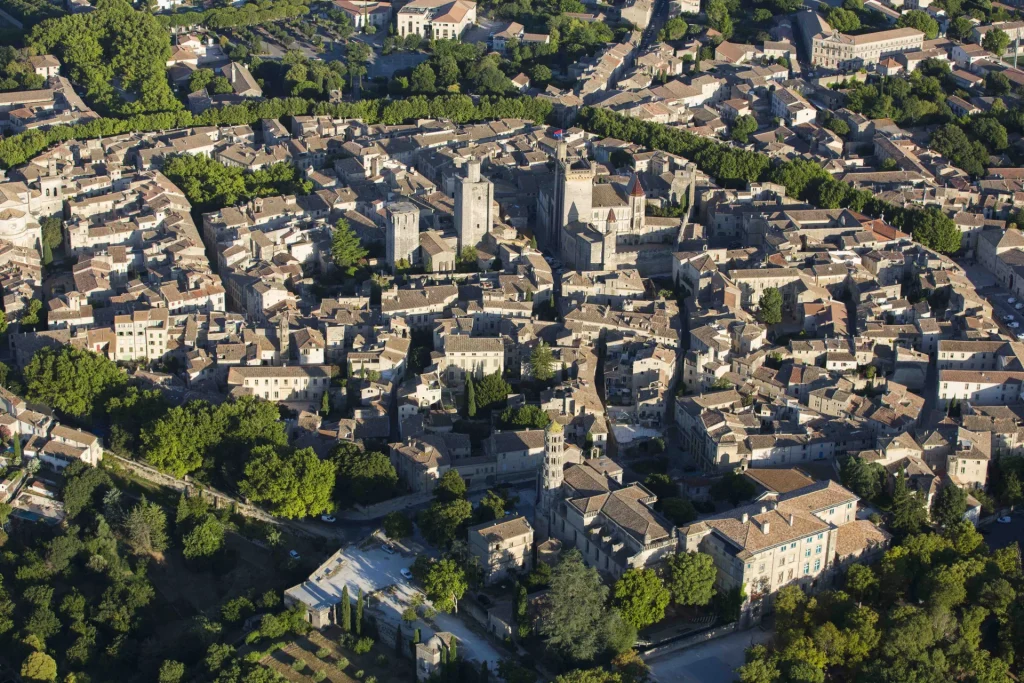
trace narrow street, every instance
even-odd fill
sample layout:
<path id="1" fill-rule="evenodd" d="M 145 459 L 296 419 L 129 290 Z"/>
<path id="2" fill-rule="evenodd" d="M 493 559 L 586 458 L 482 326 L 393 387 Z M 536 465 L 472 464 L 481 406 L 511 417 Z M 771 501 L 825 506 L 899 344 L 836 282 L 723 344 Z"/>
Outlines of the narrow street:
<path id="1" fill-rule="evenodd" d="M 657 683 L 727 683 L 735 679 L 734 670 L 743 664 L 745 650 L 752 645 L 766 642 L 772 638 L 772 634 L 757 628 L 745 631 L 741 631 L 682 650 L 659 656 L 655 655 L 647 660 L 651 673 L 651 680 Z"/>

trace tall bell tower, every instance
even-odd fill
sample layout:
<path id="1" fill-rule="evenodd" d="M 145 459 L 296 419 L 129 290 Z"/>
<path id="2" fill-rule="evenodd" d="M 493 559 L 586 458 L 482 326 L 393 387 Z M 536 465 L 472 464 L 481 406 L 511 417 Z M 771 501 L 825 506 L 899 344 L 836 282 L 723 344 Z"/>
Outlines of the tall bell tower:
<path id="1" fill-rule="evenodd" d="M 544 459 L 538 479 L 537 502 L 534 524 L 536 537 L 542 540 L 550 537 L 553 524 L 553 517 L 556 510 L 563 480 L 564 452 L 564 427 L 556 421 L 552 421 L 545 431 L 545 448 Z"/>

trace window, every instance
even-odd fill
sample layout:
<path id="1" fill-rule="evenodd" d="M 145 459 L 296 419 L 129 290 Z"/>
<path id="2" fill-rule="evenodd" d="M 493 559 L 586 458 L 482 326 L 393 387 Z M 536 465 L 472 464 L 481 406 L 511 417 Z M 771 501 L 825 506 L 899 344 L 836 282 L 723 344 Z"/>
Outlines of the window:
<path id="1" fill-rule="evenodd" d="M 811 552 L 810 548 L 809 548 L 805 550 L 805 557 L 810 557 L 811 553 Z"/>
<path id="2" fill-rule="evenodd" d="M 820 544 L 816 546 L 815 550 L 815 554 L 821 554 L 822 550 L 822 546 Z"/>
<path id="3" fill-rule="evenodd" d="M 810 565 L 809 563 L 805 563 L 803 568 L 803 572 L 804 574 L 808 574 L 810 570 Z"/>
<path id="4" fill-rule="evenodd" d="M 815 560 L 814 571 L 819 571 L 821 566 L 821 562 L 819 558 L 818 560 Z"/>

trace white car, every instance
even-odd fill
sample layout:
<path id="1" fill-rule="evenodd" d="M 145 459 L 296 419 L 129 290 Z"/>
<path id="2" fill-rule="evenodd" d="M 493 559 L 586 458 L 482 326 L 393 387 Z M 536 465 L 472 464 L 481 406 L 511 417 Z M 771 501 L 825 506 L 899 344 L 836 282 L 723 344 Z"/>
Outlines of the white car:
<path id="1" fill-rule="evenodd" d="M 321 521 L 329 523 L 336 523 L 336 516 L 325 514 L 320 517 Z"/>
<path id="2" fill-rule="evenodd" d="M 1013 304 L 1017 302 L 1016 298 L 1014 297 L 1010 297 L 1006 300 L 1009 304 Z"/>
<path id="3" fill-rule="evenodd" d="M 300 558 L 300 554 L 295 550 L 289 550 L 289 555 L 292 559 L 297 560 L 301 559 Z"/>
<path id="4" fill-rule="evenodd" d="M 1020 325 L 1017 321 L 1012 321 L 1007 324 L 1009 328 L 1014 329 L 1018 328 Z"/>
<path id="5" fill-rule="evenodd" d="M 1005 315 L 1001 317 L 1004 322 L 1009 322 L 1014 320 L 1014 316 L 1012 315 Z"/>
<path id="6" fill-rule="evenodd" d="M 998 517 L 996 521 L 1001 524 L 1008 524 L 1012 522 L 1012 520 L 1010 516 L 1000 516 L 1002 517 Z"/>
<path id="7" fill-rule="evenodd" d="M 403 577 L 408 580 L 413 580 L 413 574 L 409 568 L 403 568 L 399 571 Z"/>
<path id="8" fill-rule="evenodd" d="M 395 554 L 395 550 L 394 547 L 389 544 L 382 544 L 381 548 L 385 553 L 390 554 Z"/>
<path id="9" fill-rule="evenodd" d="M 1019 302 L 1014 305 L 1015 310 L 1020 310 L 1024 309 L 1024 302 Z"/>
<path id="10" fill-rule="evenodd" d="M 1020 341 L 1024 341 L 1024 332 L 1019 332 L 1015 335 L 1019 342 Z"/>

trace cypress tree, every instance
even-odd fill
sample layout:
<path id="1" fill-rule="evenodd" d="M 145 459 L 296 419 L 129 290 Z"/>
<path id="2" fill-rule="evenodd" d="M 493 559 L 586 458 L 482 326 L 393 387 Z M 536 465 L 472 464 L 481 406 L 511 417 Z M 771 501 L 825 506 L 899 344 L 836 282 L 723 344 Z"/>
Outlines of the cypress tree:
<path id="1" fill-rule="evenodd" d="M 402 654 L 402 647 L 403 643 L 402 636 L 402 629 L 400 623 L 397 627 L 395 644 L 397 653 L 400 655 Z"/>
<path id="2" fill-rule="evenodd" d="M 14 462 L 20 465 L 22 460 L 22 446 L 20 438 L 20 432 L 16 432 L 14 436 L 13 443 L 13 456 Z"/>
<path id="3" fill-rule="evenodd" d="M 468 417 L 475 417 L 477 410 L 475 393 L 475 389 L 471 374 L 467 374 L 466 387 L 466 412 Z"/>
<path id="4" fill-rule="evenodd" d="M 450 643 L 448 657 L 448 681 L 451 683 L 458 683 L 459 674 L 459 667 L 457 651 L 457 639 L 453 636 Z"/>
<path id="5" fill-rule="evenodd" d="M 355 632 L 357 636 L 361 635 L 362 630 L 363 612 L 363 601 L 364 603 L 363 589 L 360 587 L 358 594 L 358 599 L 355 618 Z"/>
<path id="6" fill-rule="evenodd" d="M 343 631 L 347 633 L 351 631 L 351 603 L 347 586 L 347 585 L 343 587 L 341 599 L 342 606 L 341 627 Z"/>

